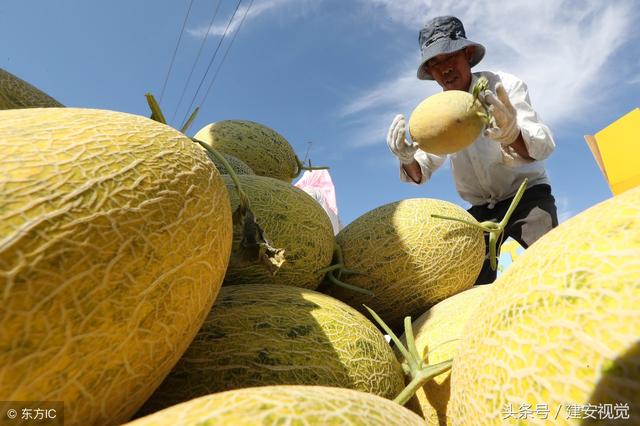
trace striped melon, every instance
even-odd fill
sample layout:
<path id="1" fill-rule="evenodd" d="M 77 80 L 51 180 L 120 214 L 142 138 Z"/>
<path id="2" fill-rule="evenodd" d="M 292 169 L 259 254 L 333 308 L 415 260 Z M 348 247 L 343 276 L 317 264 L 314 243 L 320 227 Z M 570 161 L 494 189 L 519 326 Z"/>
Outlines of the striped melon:
<path id="1" fill-rule="evenodd" d="M 328 293 L 362 311 L 362 304 L 370 306 L 395 331 L 400 330 L 404 316 L 417 317 L 439 301 L 472 287 L 478 275 L 485 256 L 485 244 L 482 230 L 460 222 L 433 218 L 429 214 L 438 214 L 475 222 L 471 215 L 459 206 L 445 201 L 432 199 L 409 199 L 381 206 L 359 217 L 338 233 L 336 240 L 342 251 L 344 266 L 360 273 L 342 275 L 342 281 L 372 291 L 374 295 L 367 295 L 336 286 L 329 287 Z"/>
<path id="2" fill-rule="evenodd" d="M 0 315 L 0 400 L 65 401 L 65 424 L 120 424 L 135 412 L 165 377 L 195 336 L 219 290 L 230 254 L 232 229 L 229 199 L 222 179 L 203 151 L 184 135 L 167 126 L 139 116 L 111 111 L 68 108 L 40 108 L 0 111 L 0 280 L 2 292 Z"/>
<path id="3" fill-rule="evenodd" d="M 359 312 L 339 301 L 321 293 L 290 286 L 261 284 L 223 287 L 202 328 L 187 351 L 163 383 L 144 406 L 142 412 L 147 413 L 206 394 L 254 386 L 286 384 L 335 386 L 364 391 L 388 398 L 394 398 L 404 388 L 404 374 L 392 350 L 378 329 Z"/>
<path id="4" fill-rule="evenodd" d="M 300 172 L 300 163 L 289 142 L 281 134 L 266 126 L 249 120 L 224 120 L 207 125 L 199 130 L 194 137 L 210 145 L 221 152 L 232 155 L 245 162 L 257 175 L 270 177 L 290 183 Z"/>
<path id="5" fill-rule="evenodd" d="M 302 190 L 279 180 L 262 176 L 238 175 L 243 190 L 248 196 L 258 224 L 262 227 L 274 247 L 284 248 L 285 261 L 275 275 L 254 257 L 247 257 L 241 250 L 241 246 L 243 227 L 242 223 L 235 223 L 232 253 L 224 284 L 242 284 L 265 283 L 282 284 L 315 289 L 324 277 L 324 273 L 317 270 L 330 265 L 335 243 L 332 225 L 328 216 L 320 204 L 313 198 Z M 229 176 L 224 176 L 224 180 L 229 190 L 233 212 L 237 208 L 239 201 L 233 182 Z"/>
<path id="6" fill-rule="evenodd" d="M 558 226 L 527 249 L 494 284 L 471 321 L 466 326 L 454 357 L 448 415 L 454 425 L 474 424 L 480 418 L 486 424 L 515 423 L 523 404 L 529 404 L 533 410 L 541 407 L 551 411 L 547 420 L 529 412 L 527 424 L 576 424 L 580 421 L 568 419 L 572 405 L 578 407 L 579 416 L 586 416 L 584 408 L 593 409 L 600 424 L 616 424 L 620 421 L 607 420 L 607 407 L 626 406 L 627 424 L 640 424 L 640 186 L 590 208 Z"/>
<path id="7" fill-rule="evenodd" d="M 464 326 L 468 320 L 473 318 L 473 313 L 492 285 L 478 285 L 446 299 L 438 303 L 413 322 L 412 327 L 415 338 L 415 344 L 419 354 L 430 364 L 435 364 L 452 358 L 462 333 Z M 426 419 L 428 425 L 440 425 L 449 424 L 446 420 L 446 409 L 450 396 L 450 371 L 441 374 L 425 384 L 415 393 L 419 404 L 418 412 Z M 404 343 L 407 338 L 403 335 L 401 339 Z"/>
<path id="8" fill-rule="evenodd" d="M 410 426 L 421 426 L 425 424 L 421 418 L 407 409 L 393 402 L 378 396 L 348 389 L 317 386 L 289 386 L 281 385 L 249 388 L 224 392 L 201 397 L 181 404 L 176 405 L 126 424 L 125 426 L 241 426 L 274 425 L 383 426 L 395 425 Z"/>
<path id="9" fill-rule="evenodd" d="M 63 107 L 63 105 L 45 93 L 25 81 L 10 73 L 0 68 L 0 110 L 11 109 L 33 108 L 40 107 Z"/>

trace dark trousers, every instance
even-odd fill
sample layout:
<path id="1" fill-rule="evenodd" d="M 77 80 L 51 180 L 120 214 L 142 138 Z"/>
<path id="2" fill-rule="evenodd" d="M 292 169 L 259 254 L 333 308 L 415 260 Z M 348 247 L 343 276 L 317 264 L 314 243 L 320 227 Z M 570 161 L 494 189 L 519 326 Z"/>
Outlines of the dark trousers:
<path id="1" fill-rule="evenodd" d="M 551 187 L 546 184 L 539 184 L 526 189 L 517 207 L 513 213 L 504 231 L 501 241 L 511 237 L 526 249 L 538 239 L 550 230 L 558 225 L 557 212 L 554 198 L 551 192 Z M 468 211 L 478 222 L 488 221 L 499 222 L 505 214 L 514 198 L 510 198 L 497 203 L 493 208 L 489 208 L 488 204 L 472 206 Z M 484 264 L 475 284 L 490 284 L 496 279 L 497 271 L 492 271 L 488 256 L 488 233 L 485 237 L 486 255 Z"/>

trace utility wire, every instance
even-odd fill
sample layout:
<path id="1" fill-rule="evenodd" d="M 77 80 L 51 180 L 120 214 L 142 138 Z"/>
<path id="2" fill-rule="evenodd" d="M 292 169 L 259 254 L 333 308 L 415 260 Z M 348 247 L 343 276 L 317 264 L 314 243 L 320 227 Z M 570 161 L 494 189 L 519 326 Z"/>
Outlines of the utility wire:
<path id="1" fill-rule="evenodd" d="M 193 0 L 190 0 L 185 18 L 184 19 L 178 40 L 171 59 L 169 68 L 166 75 L 165 80 L 162 87 L 160 97 L 160 103 L 163 97 L 172 68 L 175 61 L 176 56 L 186 25 L 193 3 Z"/>
<path id="2" fill-rule="evenodd" d="M 207 90 L 202 100 L 199 105 L 201 106 L 203 105 L 212 87 L 230 49 L 241 28 L 250 9 L 254 1 L 255 0 L 251 0 L 251 1 L 244 14 L 242 19 L 229 44 L 222 59 L 217 68 L 212 80 L 209 85 Z"/>
<path id="3" fill-rule="evenodd" d="M 220 8 L 221 0 L 219 0 L 213 15 L 210 21 L 206 34 L 201 43 L 196 57 L 191 68 L 188 78 L 184 86 L 179 100 L 175 110 L 172 117 L 171 121 L 174 121 L 187 89 L 198 61 L 201 55 L 201 53 L 211 31 L 212 26 Z"/>
<path id="4" fill-rule="evenodd" d="M 182 122 L 186 121 L 186 117 L 187 117 L 192 108 L 196 98 L 208 74 L 216 56 L 219 49 L 227 33 L 231 23 L 237 12 L 239 7 L 242 0 L 239 0 L 233 13 L 233 14 L 228 22 L 224 32 L 209 63 L 205 73 L 195 93 L 182 121 Z"/>

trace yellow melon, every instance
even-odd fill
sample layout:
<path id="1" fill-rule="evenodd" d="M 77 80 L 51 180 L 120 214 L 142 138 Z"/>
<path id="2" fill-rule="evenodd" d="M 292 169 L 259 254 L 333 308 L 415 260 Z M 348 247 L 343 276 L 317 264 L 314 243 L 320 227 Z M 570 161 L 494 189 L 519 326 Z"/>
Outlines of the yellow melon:
<path id="1" fill-rule="evenodd" d="M 428 97 L 417 106 L 412 113 L 409 120 L 409 131 L 411 138 L 422 151 L 439 155 L 454 153 L 470 145 L 480 134 L 485 124 L 484 108 L 478 99 L 468 92 L 453 90 L 438 93 Z"/>
<path id="2" fill-rule="evenodd" d="M 485 424 L 515 423 L 519 420 L 528 424 L 576 424 L 593 415 L 600 424 L 618 424 L 609 415 L 625 415 L 621 410 L 626 406 L 626 424 L 640 424 L 640 270 L 640 187 L 598 204 L 566 221 L 530 246 L 497 280 L 466 327 L 454 357 L 451 380 L 451 396 L 447 416 L 454 425 L 476 424 L 479 418 Z"/>
<path id="3" fill-rule="evenodd" d="M 125 426 L 195 426 L 199 425 L 216 426 L 295 425 L 360 426 L 387 426 L 391 425 L 414 426 L 424 426 L 424 421 L 420 417 L 400 405 L 381 397 L 367 393 L 343 388 L 315 386 L 293 386 L 279 385 L 247 388 L 208 395 L 173 406 L 126 424 Z"/>
<path id="4" fill-rule="evenodd" d="M 438 303 L 413 322 L 412 327 L 418 352 L 428 364 L 436 364 L 451 359 L 461 337 L 463 329 L 467 321 L 473 318 L 473 314 L 491 287 L 491 285 L 477 285 L 471 288 L 446 299 Z M 446 410 L 450 395 L 450 370 L 437 376 L 423 385 L 416 393 L 419 407 L 416 411 L 423 415 L 429 425 L 440 425 L 449 424 L 446 420 Z M 406 336 L 402 335 L 401 341 L 406 342 Z"/>
<path id="5" fill-rule="evenodd" d="M 230 202 L 223 180 L 203 150 L 188 138 L 170 127 L 140 116 L 110 111 L 67 108 L 37 108 L 0 111 L 0 288 L 2 292 L 0 315 L 0 400 L 65 401 L 65 424 L 118 424 L 128 419 L 155 389 L 184 352 L 204 320 L 220 288 L 230 254 L 232 235 Z"/>

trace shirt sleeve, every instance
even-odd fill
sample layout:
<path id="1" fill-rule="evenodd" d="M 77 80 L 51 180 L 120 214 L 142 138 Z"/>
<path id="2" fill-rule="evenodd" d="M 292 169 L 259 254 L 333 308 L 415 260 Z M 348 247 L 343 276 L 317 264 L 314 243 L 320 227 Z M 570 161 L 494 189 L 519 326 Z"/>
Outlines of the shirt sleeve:
<path id="1" fill-rule="evenodd" d="M 534 160 L 544 160 L 552 153 L 555 148 L 555 143 L 551 131 L 541 120 L 536 112 L 531 105 L 527 86 L 522 80 L 517 79 L 507 88 L 510 99 L 517 112 L 517 122 L 519 127 L 529 154 Z"/>
<path id="2" fill-rule="evenodd" d="M 415 182 L 406 172 L 400 163 L 400 181 L 416 184 L 423 184 L 429 180 L 434 171 L 438 169 L 443 164 L 447 157 L 448 156 L 439 156 L 434 154 L 430 154 L 418 149 L 414 155 L 414 158 L 420 166 L 421 172 L 421 178 L 420 182 Z"/>

